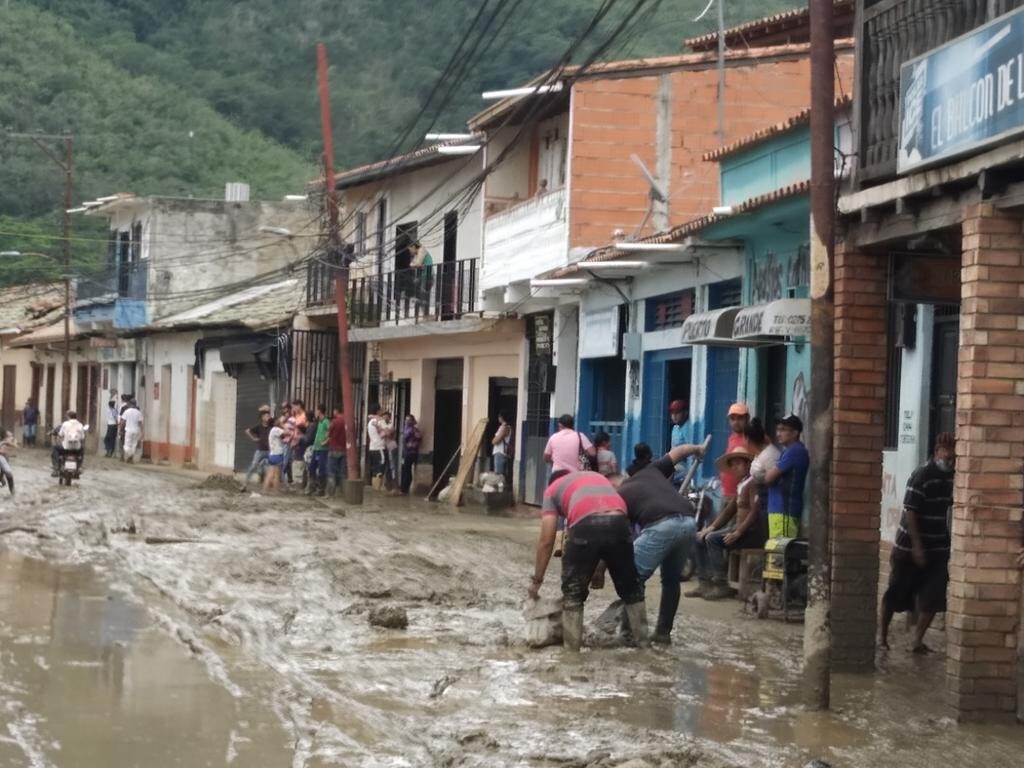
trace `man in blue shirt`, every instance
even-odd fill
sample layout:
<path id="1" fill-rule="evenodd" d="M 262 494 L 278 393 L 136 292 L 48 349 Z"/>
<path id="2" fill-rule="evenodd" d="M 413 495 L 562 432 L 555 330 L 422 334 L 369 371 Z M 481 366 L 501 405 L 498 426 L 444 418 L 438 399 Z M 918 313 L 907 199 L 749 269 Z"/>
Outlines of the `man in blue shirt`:
<path id="1" fill-rule="evenodd" d="M 801 419 L 794 415 L 789 415 L 778 422 L 776 429 L 777 440 L 782 450 L 782 454 L 775 468 L 767 471 L 765 483 L 768 487 L 768 508 L 769 538 L 793 538 L 799 536 L 803 507 L 804 489 L 809 466 L 809 455 L 805 445 L 801 441 L 803 427 Z"/>
<path id="2" fill-rule="evenodd" d="M 692 426 L 689 421 L 688 404 L 682 400 L 675 400 L 670 403 L 669 414 L 673 425 L 671 433 L 670 450 L 680 446 L 693 444 Z M 689 458 L 676 465 L 676 470 L 671 479 L 674 486 L 678 489 L 682 483 L 691 462 Z"/>

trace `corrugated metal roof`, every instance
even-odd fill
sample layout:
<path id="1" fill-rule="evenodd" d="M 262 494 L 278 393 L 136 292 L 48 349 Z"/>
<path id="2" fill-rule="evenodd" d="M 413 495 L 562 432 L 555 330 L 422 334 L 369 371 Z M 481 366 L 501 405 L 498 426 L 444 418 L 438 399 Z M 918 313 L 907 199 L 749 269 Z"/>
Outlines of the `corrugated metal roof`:
<path id="1" fill-rule="evenodd" d="M 762 38 L 800 30 L 797 41 L 806 40 L 809 34 L 809 6 L 803 6 L 738 25 L 725 30 L 726 46 L 747 46 Z M 840 37 L 852 35 L 852 24 L 855 7 L 854 0 L 834 0 L 835 23 Z M 717 31 L 684 40 L 684 45 L 696 51 L 717 49 L 718 41 Z"/>
<path id="2" fill-rule="evenodd" d="M 13 335 L 30 331 L 52 322 L 64 312 L 64 283 L 50 283 L 52 284 L 14 286 L 0 290 L 0 335 Z"/>
<path id="3" fill-rule="evenodd" d="M 305 278 L 291 278 L 276 283 L 254 286 L 182 312 L 155 320 L 147 327 L 154 331 L 166 331 L 220 327 L 241 327 L 253 330 L 260 330 L 290 323 L 305 299 Z"/>
<path id="4" fill-rule="evenodd" d="M 705 161 L 711 161 L 718 160 L 742 150 L 747 149 L 774 136 L 784 133 L 809 122 L 811 109 L 808 107 L 797 114 L 709 152 L 705 153 L 701 158 Z M 840 111 L 849 108 L 852 104 L 852 97 L 844 96 L 836 100 L 835 105 L 836 110 Z"/>
<path id="5" fill-rule="evenodd" d="M 466 155 L 446 155 L 439 152 L 439 148 L 472 144 L 474 140 L 459 139 L 431 144 L 391 158 L 362 165 L 335 175 L 336 189 L 346 189 L 368 183 L 401 173 L 439 163 L 464 159 Z M 319 183 L 323 184 L 322 178 Z"/>

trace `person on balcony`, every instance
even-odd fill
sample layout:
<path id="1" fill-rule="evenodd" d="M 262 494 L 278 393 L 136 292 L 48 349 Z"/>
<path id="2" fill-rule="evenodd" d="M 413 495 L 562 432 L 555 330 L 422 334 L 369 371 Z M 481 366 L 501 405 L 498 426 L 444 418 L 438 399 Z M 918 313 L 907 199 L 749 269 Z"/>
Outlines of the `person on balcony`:
<path id="1" fill-rule="evenodd" d="M 427 248 L 417 241 L 410 246 L 411 260 L 410 265 L 413 270 L 416 301 L 421 308 L 429 308 L 430 291 L 433 285 L 433 259 Z"/>

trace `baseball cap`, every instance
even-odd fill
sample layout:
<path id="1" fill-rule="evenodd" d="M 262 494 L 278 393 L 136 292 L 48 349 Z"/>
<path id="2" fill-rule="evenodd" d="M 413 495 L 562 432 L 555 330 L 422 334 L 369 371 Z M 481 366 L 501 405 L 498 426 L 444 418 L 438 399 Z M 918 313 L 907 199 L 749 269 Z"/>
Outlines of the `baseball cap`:
<path id="1" fill-rule="evenodd" d="M 688 411 L 688 405 L 682 400 L 677 399 L 671 402 L 669 406 L 669 413 L 682 412 Z"/>
<path id="2" fill-rule="evenodd" d="M 790 414 L 777 422 L 778 425 L 786 426 L 798 432 L 803 433 L 803 424 L 801 419 L 794 414 Z"/>
<path id="3" fill-rule="evenodd" d="M 749 416 L 750 413 L 749 408 L 746 403 L 740 402 L 736 402 L 729 407 L 728 416 L 738 415 L 741 416 Z"/>

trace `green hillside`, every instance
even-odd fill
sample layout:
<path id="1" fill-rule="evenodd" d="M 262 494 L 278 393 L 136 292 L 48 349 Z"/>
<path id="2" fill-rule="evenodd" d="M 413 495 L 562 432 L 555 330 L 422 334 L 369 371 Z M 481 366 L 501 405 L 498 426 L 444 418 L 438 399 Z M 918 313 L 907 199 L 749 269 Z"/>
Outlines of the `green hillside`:
<path id="1" fill-rule="evenodd" d="M 554 63 L 586 25 L 603 0 L 246 0 L 13 0 L 0 6 L 0 212 L 0 250 L 47 250 L 52 241 L 33 239 L 32 232 L 54 233 L 62 183 L 60 172 L 30 140 L 11 136 L 11 132 L 75 133 L 75 200 L 119 191 L 219 197 L 227 180 L 249 181 L 254 197 L 273 198 L 299 190 L 314 173 L 320 144 L 315 71 L 315 45 L 324 40 L 329 49 L 338 162 L 342 167 L 386 155 L 410 126 L 401 149 L 416 144 L 433 123 L 437 130 L 460 129 L 466 118 L 481 108 L 480 90 L 518 84 Z M 710 30 L 715 11 L 697 25 L 692 20 L 706 5 L 705 0 L 652 0 L 604 58 L 678 52 L 683 38 Z M 726 21 L 731 24 L 791 6 L 797 0 L 728 0 Z M 415 125 L 411 124 L 464 36 L 467 51 L 477 46 L 458 76 L 451 77 Z M 605 38 L 636 0 L 622 0 L 589 41 Z M 0 283 L 12 280 L 12 270 L 0 264 Z"/>

